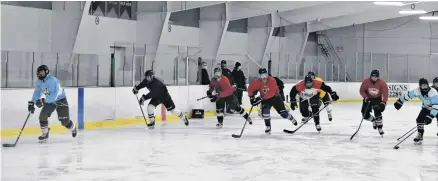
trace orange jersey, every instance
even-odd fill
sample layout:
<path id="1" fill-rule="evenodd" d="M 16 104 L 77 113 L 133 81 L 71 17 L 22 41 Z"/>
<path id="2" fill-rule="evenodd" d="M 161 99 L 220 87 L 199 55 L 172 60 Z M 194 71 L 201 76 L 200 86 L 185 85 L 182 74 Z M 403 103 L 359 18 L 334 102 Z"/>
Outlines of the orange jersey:
<path id="1" fill-rule="evenodd" d="M 315 79 L 314 78 L 312 88 L 308 89 L 305 86 L 305 82 L 303 81 L 298 82 L 291 90 L 290 95 L 291 99 L 295 99 L 295 98 L 297 94 L 303 99 L 309 99 L 318 94 L 319 90 L 322 90 L 326 92 L 332 92 L 331 88 L 328 86 L 324 84 L 325 83 L 319 80 Z"/>
<path id="2" fill-rule="evenodd" d="M 248 96 L 252 96 L 258 92 L 260 92 L 262 98 L 265 100 L 269 99 L 275 96 L 276 93 L 279 93 L 279 89 L 277 85 L 276 81 L 273 77 L 269 76 L 268 77 L 267 82 L 265 83 L 260 79 L 253 80 L 249 85 L 248 90 Z"/>

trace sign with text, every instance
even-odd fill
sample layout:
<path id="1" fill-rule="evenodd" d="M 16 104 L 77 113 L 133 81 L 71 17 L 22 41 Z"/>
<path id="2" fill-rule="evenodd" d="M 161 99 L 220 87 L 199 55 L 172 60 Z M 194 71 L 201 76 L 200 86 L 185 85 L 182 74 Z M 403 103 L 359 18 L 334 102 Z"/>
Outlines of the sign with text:
<path id="1" fill-rule="evenodd" d="M 410 88 L 409 84 L 403 83 L 388 83 L 389 94 L 389 98 L 398 98 L 403 95 L 403 94 L 408 92 L 410 89 Z"/>

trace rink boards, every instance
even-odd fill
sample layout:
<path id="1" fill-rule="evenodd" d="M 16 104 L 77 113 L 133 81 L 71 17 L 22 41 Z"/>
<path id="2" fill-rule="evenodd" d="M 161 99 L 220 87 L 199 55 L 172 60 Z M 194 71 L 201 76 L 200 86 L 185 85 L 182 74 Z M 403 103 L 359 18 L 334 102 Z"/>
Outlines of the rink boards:
<path id="1" fill-rule="evenodd" d="M 118 87 L 114 88 L 65 88 L 70 109 L 70 116 L 72 121 L 77 121 L 77 126 L 81 129 L 94 129 L 134 124 L 144 124 L 144 119 L 140 110 L 136 97 L 132 93 L 132 87 Z M 2 89 L 1 94 L 1 137 L 16 136 L 19 132 L 21 127 L 27 115 L 27 101 L 29 101 L 33 93 L 33 89 Z M 168 90 L 172 97 L 177 109 L 181 109 L 189 116 L 192 109 L 204 109 L 206 117 L 215 115 L 215 105 L 207 99 L 196 101 L 197 99 L 206 96 L 207 86 L 194 85 L 192 86 L 168 86 Z M 360 102 L 362 99 L 359 93 L 360 83 L 326 83 L 336 91 L 340 97 L 339 103 L 346 102 Z M 416 83 L 388 83 L 390 94 L 390 101 L 393 101 L 403 93 L 418 86 Z M 30 118 L 23 134 L 40 134 L 38 116 L 41 109 L 37 109 Z M 175 116 L 167 114 L 165 109 L 161 106 L 155 110 L 155 114 L 157 122 L 166 121 L 181 121 Z M 49 119 L 52 133 L 62 133 L 67 131 L 60 124 L 57 118 L 56 112 L 54 112 Z M 244 106 L 247 111 L 251 108 L 248 97 L 244 91 L 243 102 Z M 284 92 L 287 96 L 290 90 L 296 84 L 285 84 Z M 147 89 L 144 89 L 139 92 L 139 96 L 147 93 Z M 144 105 L 143 110 L 147 118 L 146 108 Z M 413 101 L 418 102 L 418 99 Z"/>

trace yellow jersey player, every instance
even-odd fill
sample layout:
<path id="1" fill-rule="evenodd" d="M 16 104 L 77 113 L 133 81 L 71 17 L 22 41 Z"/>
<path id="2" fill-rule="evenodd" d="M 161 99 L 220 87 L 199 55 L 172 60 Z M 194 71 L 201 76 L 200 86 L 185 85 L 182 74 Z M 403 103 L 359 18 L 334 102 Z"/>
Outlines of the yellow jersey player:
<path id="1" fill-rule="evenodd" d="M 330 104 L 331 102 L 331 98 L 329 94 L 328 94 L 324 91 L 320 89 L 319 88 L 318 93 L 321 99 L 325 106 L 326 104 L 327 106 L 326 108 L 327 112 L 329 121 L 332 121 L 332 109 Z M 322 78 L 318 77 L 316 77 L 316 75 L 313 71 L 309 71 L 308 74 L 309 75 L 313 78 L 311 79 L 315 79 L 320 81 L 323 82 Z"/>

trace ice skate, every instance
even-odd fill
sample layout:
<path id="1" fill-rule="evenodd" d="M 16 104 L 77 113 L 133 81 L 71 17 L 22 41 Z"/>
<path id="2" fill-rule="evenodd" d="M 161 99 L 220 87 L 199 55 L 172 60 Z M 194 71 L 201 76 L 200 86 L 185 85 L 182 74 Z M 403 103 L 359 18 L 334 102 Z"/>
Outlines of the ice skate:
<path id="1" fill-rule="evenodd" d="M 329 121 L 332 121 L 332 111 L 327 111 Z"/>
<path id="2" fill-rule="evenodd" d="M 39 142 L 42 143 L 46 142 L 48 140 L 49 136 L 50 128 L 48 128 L 47 133 L 43 133 L 42 135 L 38 137 Z"/>
<path id="3" fill-rule="evenodd" d="M 186 116 L 185 118 L 184 116 L 183 120 L 185 125 L 188 126 L 189 126 L 189 122 Z"/>
<path id="4" fill-rule="evenodd" d="M 298 123 L 297 122 L 294 118 L 295 117 L 290 116 L 292 117 L 289 119 L 296 127 Z"/>
<path id="5" fill-rule="evenodd" d="M 217 129 L 219 129 L 223 128 L 223 123 L 217 123 L 216 126 Z"/>
<path id="6" fill-rule="evenodd" d="M 265 132 L 267 135 L 271 135 L 271 126 L 266 126 Z"/>
<path id="7" fill-rule="evenodd" d="M 253 123 L 251 118 L 249 117 L 246 118 L 246 119 L 251 126 Z"/>
<path id="8" fill-rule="evenodd" d="M 321 128 L 320 124 L 315 124 L 315 126 L 318 132 L 322 131 L 321 130 Z"/>
<path id="9" fill-rule="evenodd" d="M 373 122 L 375 121 L 375 117 L 370 115 L 371 116 L 367 119 L 364 119 L 371 122 Z"/>
<path id="10" fill-rule="evenodd" d="M 419 133 L 416 135 L 418 136 L 413 139 L 414 143 L 414 144 L 418 145 L 422 144 L 423 138 L 423 134 Z"/>
<path id="11" fill-rule="evenodd" d="M 379 134 L 383 136 L 384 132 L 382 128 L 378 128 L 378 130 Z"/>
<path id="12" fill-rule="evenodd" d="M 310 121 L 310 117 L 304 117 L 303 119 L 302 117 L 301 123 L 303 124 L 307 122 L 309 119 Z"/>
<path id="13" fill-rule="evenodd" d="M 73 138 L 75 138 L 77 135 L 77 129 L 75 126 L 74 128 L 71 132 Z"/>
<path id="14" fill-rule="evenodd" d="M 373 129 L 377 129 L 377 125 L 376 121 L 372 121 L 373 125 Z M 380 132 L 380 131 L 379 130 L 379 132 Z"/>
<path id="15" fill-rule="evenodd" d="M 148 125 L 147 123 L 147 127 L 150 129 L 154 129 L 155 123 L 155 121 L 151 121 Z"/>

